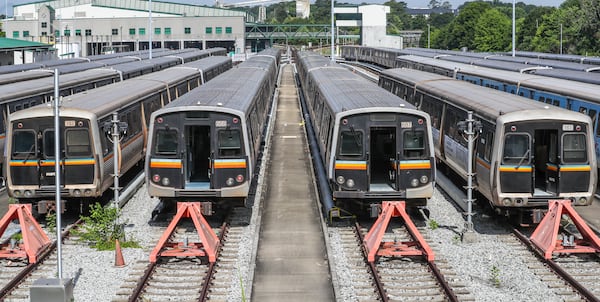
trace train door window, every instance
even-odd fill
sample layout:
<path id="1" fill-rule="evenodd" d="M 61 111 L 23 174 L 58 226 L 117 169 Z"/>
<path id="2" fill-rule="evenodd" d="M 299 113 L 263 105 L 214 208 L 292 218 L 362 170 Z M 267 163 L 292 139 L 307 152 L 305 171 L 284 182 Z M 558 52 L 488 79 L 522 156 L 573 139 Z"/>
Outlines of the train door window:
<path id="1" fill-rule="evenodd" d="M 44 131 L 43 136 L 43 143 L 42 147 L 43 149 L 43 153 L 47 159 L 55 156 L 55 140 L 54 129 L 48 129 Z M 63 138 L 61 136 L 60 140 L 61 139 L 60 145 L 63 146 L 64 144 Z"/>
<path id="2" fill-rule="evenodd" d="M 168 129 L 158 129 L 156 132 L 156 141 L 154 153 L 157 155 L 170 156 L 177 154 L 178 145 L 178 141 L 177 139 L 178 135 L 178 131 L 175 129 L 166 128 Z"/>
<path id="3" fill-rule="evenodd" d="M 548 160 L 549 162 L 554 164 L 558 164 L 558 157 L 557 153 L 558 145 L 558 136 L 556 132 L 553 132 L 549 133 L 549 141 Z"/>
<path id="4" fill-rule="evenodd" d="M 587 163 L 586 142 L 586 138 L 585 134 L 581 133 L 568 133 L 563 136 L 563 154 L 562 158 L 564 163 Z"/>
<path id="5" fill-rule="evenodd" d="M 339 155 L 343 157 L 348 157 L 355 158 L 363 156 L 363 135 L 361 131 L 342 131 L 340 137 L 340 144 Z"/>
<path id="6" fill-rule="evenodd" d="M 425 132 L 421 130 L 408 130 L 403 133 L 403 141 L 404 159 L 420 159 L 424 158 L 425 154 Z"/>
<path id="7" fill-rule="evenodd" d="M 241 139 L 239 130 L 220 130 L 218 134 L 219 150 L 219 157 L 239 157 L 242 155 L 241 148 Z"/>
<path id="8" fill-rule="evenodd" d="M 505 136 L 504 144 L 503 157 L 502 164 L 516 164 L 520 165 L 529 163 L 529 157 L 531 156 L 530 147 L 530 139 L 529 135 L 525 134 L 510 133 Z"/>
<path id="9" fill-rule="evenodd" d="M 482 142 L 484 145 L 484 152 L 483 157 L 487 162 L 491 162 L 492 153 L 493 149 L 493 141 L 494 143 L 493 137 L 494 135 L 493 131 L 485 131 L 483 135 Z"/>
<path id="10" fill-rule="evenodd" d="M 19 130 L 14 132 L 13 137 L 12 156 L 17 159 L 29 158 L 36 153 L 37 145 L 36 139 L 36 135 L 35 131 L 23 130 Z"/>
<path id="11" fill-rule="evenodd" d="M 91 146 L 89 137 L 89 133 L 87 129 L 70 129 L 65 132 L 66 144 L 65 143 L 67 157 L 87 157 L 91 156 Z"/>

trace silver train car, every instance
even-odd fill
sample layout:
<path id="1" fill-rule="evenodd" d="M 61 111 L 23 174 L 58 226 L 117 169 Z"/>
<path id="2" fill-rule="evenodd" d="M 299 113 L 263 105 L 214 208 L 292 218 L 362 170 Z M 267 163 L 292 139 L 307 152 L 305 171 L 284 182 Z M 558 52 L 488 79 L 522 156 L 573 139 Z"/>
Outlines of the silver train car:
<path id="1" fill-rule="evenodd" d="M 61 157 L 61 197 L 71 203 L 79 201 L 83 205 L 101 196 L 113 184 L 114 162 L 114 154 L 109 135 L 112 129 L 112 114 L 117 111 L 119 121 L 127 123 L 127 132 L 121 139 L 119 146 L 119 172 L 123 174 L 144 159 L 148 122 L 151 113 L 198 86 L 218 73 L 226 71 L 232 67 L 231 58 L 215 56 L 132 79 L 65 97 L 62 101 L 60 111 Z M 9 196 L 17 198 L 19 202 L 37 204 L 38 213 L 44 213 L 55 196 L 54 111 L 53 107 L 48 103 L 15 112 L 9 116 L 5 154 L 6 183 Z"/>
<path id="2" fill-rule="evenodd" d="M 462 132 L 457 129 L 458 122 L 467 120 L 468 111 L 472 111 L 475 120 L 481 122 L 481 131 L 476 139 L 473 167 L 477 189 L 499 213 L 509 215 L 518 214 L 517 218 L 525 222 L 536 221 L 539 215 L 530 216 L 545 210 L 551 199 L 569 199 L 577 206 L 590 205 L 596 187 L 597 175 L 593 125 L 589 116 L 499 91 L 488 89 L 444 76 L 410 69 L 388 69 L 380 75 L 379 86 L 405 98 L 430 115 L 432 119 L 436 158 L 463 178 L 467 179 L 468 148 Z"/>
<path id="3" fill-rule="evenodd" d="M 337 207 L 348 210 L 353 205 L 359 205 L 362 210 L 368 209 L 384 200 L 404 200 L 410 206 L 425 206 L 434 191 L 435 173 L 435 161 L 433 140 L 430 117 L 403 99 L 383 89 L 324 57 L 308 52 L 299 52 L 296 57 L 298 73 L 319 148 L 319 156 L 325 167 L 327 180 Z"/>
<path id="4" fill-rule="evenodd" d="M 158 197 L 166 205 L 178 201 L 200 201 L 219 206 L 243 205 L 249 193 L 250 187 L 259 158 L 263 131 L 267 121 L 279 69 L 280 50 L 272 48 L 261 52 L 212 80 L 206 84 L 191 91 L 187 94 L 152 114 L 146 156 L 145 167 L 149 196 Z"/>

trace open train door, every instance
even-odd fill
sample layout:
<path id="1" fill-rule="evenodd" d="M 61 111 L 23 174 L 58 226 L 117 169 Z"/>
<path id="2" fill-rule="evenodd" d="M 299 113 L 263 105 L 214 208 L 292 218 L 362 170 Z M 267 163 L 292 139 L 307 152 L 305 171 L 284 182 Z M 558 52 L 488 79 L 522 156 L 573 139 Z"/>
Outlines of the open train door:
<path id="1" fill-rule="evenodd" d="M 535 186 L 534 195 L 541 195 L 542 193 L 556 195 L 558 192 L 558 185 L 560 169 L 560 165 L 558 163 L 558 134 L 557 130 L 539 129 L 535 131 L 534 146 L 534 155 L 535 161 L 534 168 Z"/>
<path id="2" fill-rule="evenodd" d="M 185 131 L 186 153 L 185 189 L 208 189 L 213 187 L 211 178 L 211 167 L 215 166 L 210 164 L 214 159 L 211 150 L 211 131 L 210 126 L 202 125 L 186 125 Z"/>

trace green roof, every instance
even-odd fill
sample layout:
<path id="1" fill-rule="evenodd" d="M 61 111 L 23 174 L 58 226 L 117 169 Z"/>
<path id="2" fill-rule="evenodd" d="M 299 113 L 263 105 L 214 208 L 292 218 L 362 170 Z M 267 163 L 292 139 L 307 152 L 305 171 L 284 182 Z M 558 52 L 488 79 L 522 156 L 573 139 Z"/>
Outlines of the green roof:
<path id="1" fill-rule="evenodd" d="M 43 43 L 35 42 L 28 41 L 15 39 L 5 38 L 0 38 L 0 49 L 4 49 L 29 48 L 43 48 L 41 47 L 49 48 L 53 47 L 52 45 Z"/>

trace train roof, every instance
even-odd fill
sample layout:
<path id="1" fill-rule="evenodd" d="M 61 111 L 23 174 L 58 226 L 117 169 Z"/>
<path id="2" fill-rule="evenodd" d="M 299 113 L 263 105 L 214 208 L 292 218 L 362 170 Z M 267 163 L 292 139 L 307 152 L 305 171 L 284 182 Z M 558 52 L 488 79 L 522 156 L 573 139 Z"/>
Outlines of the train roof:
<path id="1" fill-rule="evenodd" d="M 33 69 L 30 70 L 19 72 L 3 74 L 0 74 L 0 85 L 27 80 L 30 80 L 39 78 L 48 77 L 53 75 L 53 73 L 47 70 L 41 69 Z"/>
<path id="2" fill-rule="evenodd" d="M 451 70 L 459 69 L 462 73 L 488 78 L 496 80 L 500 82 L 507 82 L 515 85 L 548 91 L 564 96 L 566 91 L 571 96 L 600 103 L 600 91 L 597 85 L 569 80 L 538 75 L 514 72 L 464 64 L 428 58 L 412 56 L 401 56 L 402 60 L 417 62 Z"/>
<path id="3" fill-rule="evenodd" d="M 8 102 L 26 95 L 30 95 L 38 93 L 45 93 L 49 90 L 53 89 L 54 85 L 54 76 L 13 83 L 0 86 L 0 103 Z M 106 69 L 91 69 L 84 71 L 62 75 L 59 76 L 59 86 L 63 87 L 72 85 L 76 83 L 91 82 L 96 79 L 114 77 L 118 76 L 117 71 Z"/>
<path id="4" fill-rule="evenodd" d="M 564 54 L 553 54 L 537 52 L 517 51 L 515 53 L 516 56 L 536 58 L 543 59 L 548 59 L 572 62 L 587 63 L 596 65 L 600 65 L 600 57 L 591 57 L 578 55 Z M 507 53 L 507 55 L 513 55 L 508 53 Z"/>
<path id="5" fill-rule="evenodd" d="M 173 68 L 183 67 L 186 68 L 192 68 L 204 71 L 213 68 L 222 64 L 227 61 L 231 61 L 231 57 L 221 56 L 211 56 L 202 59 L 182 64 L 183 65 L 172 67 Z"/>
<path id="6" fill-rule="evenodd" d="M 396 79 L 409 85 L 436 95 L 460 108 L 474 111 L 478 115 L 491 120 L 497 120 L 500 116 L 512 113 L 526 112 L 532 116 L 542 117 L 554 114 L 562 118 L 567 119 L 574 117 L 581 118 L 582 114 L 540 102 L 527 99 L 508 93 L 471 84 L 466 82 L 435 74 L 412 69 L 400 68 L 382 71 L 382 75 Z"/>
<path id="7" fill-rule="evenodd" d="M 576 81 L 593 84 L 600 84 L 600 72 L 590 72 L 571 70 L 549 69 L 537 69 L 529 72 L 529 73 L 538 75 L 542 76 L 555 77 L 559 77 L 564 79 Z"/>

